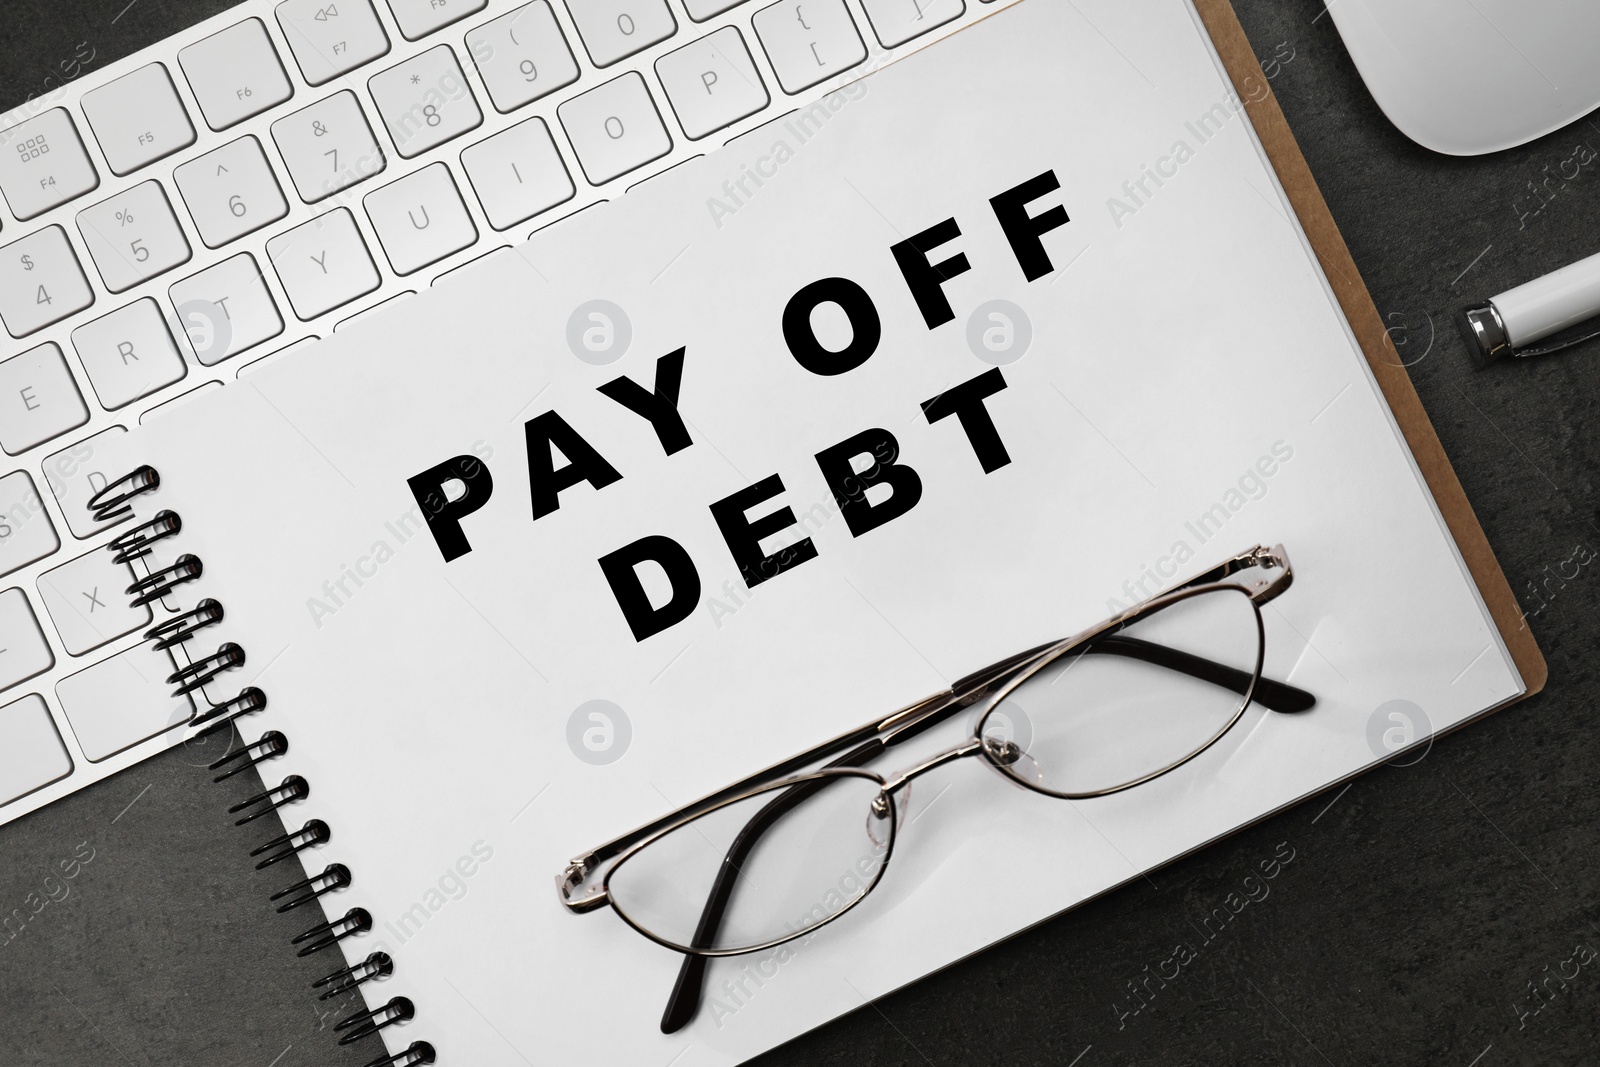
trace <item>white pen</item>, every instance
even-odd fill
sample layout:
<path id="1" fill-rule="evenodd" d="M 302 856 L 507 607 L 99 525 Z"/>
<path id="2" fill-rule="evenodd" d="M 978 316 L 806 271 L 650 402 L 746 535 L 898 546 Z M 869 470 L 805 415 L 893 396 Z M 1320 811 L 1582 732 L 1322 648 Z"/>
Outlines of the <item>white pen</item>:
<path id="1" fill-rule="evenodd" d="M 1600 254 L 1595 254 L 1509 290 L 1464 311 L 1464 329 L 1474 361 L 1480 369 L 1502 356 L 1519 357 L 1539 355 L 1565 348 L 1600 334 L 1600 329 L 1547 346 L 1531 347 L 1538 341 L 1574 325 L 1600 316 Z"/>

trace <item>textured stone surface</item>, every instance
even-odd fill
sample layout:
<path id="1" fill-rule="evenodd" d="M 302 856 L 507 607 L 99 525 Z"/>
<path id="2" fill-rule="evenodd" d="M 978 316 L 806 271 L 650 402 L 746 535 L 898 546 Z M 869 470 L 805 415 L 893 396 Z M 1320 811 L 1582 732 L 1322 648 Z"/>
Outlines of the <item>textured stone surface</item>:
<path id="1" fill-rule="evenodd" d="M 1600 759 L 1600 727 L 1592 721 L 1599 573 L 1584 569 L 1532 618 L 1551 667 L 1548 693 L 1441 741 L 1414 767 L 1385 769 L 1252 828 L 1129 887 L 863 1009 L 762 1058 L 762 1066 L 893 1064 L 1480 1064 L 1484 1067 L 1592 1061 L 1600 969 L 1591 964 L 1535 1001 L 1528 986 L 1564 969 L 1579 942 L 1600 947 L 1595 898 L 1600 876 L 1592 769 Z M 1583 545 L 1600 547 L 1592 485 L 1599 424 L 1592 423 L 1600 347 L 1474 375 L 1451 321 L 1458 306 L 1600 249 L 1600 162 L 1579 168 L 1540 209 L 1528 185 L 1558 174 L 1582 143 L 1600 150 L 1600 127 L 1585 120 L 1519 150 L 1470 161 L 1435 156 L 1403 139 L 1379 114 L 1316 0 L 1235 0 L 1258 57 L 1278 59 L 1273 85 L 1380 310 L 1389 319 L 1422 397 L 1524 608 L 1540 608 L 1528 586 Z M 0 912 L 22 906 L 82 841 L 95 851 L 20 938 L 0 946 L 0 1045 L 7 1061 L 47 1067 L 110 1064 L 302 1065 L 364 1062 L 373 1052 L 338 1054 L 306 986 L 320 968 L 295 959 L 286 942 L 304 923 L 271 914 L 263 898 L 296 874 L 256 875 L 242 853 L 265 835 L 235 830 L 222 814 L 255 780 L 214 788 L 192 766 L 206 754 L 179 749 L 0 830 Z M 112 21 L 125 1 L 53 0 L 0 14 L 0 108 L 12 107 L 90 49 L 101 65 L 228 4 L 190 0 L 137 0 Z M 1295 851 L 1269 892 L 1208 941 L 1195 925 L 1283 842 Z M 1129 983 L 1157 969 L 1182 941 L 1196 956 L 1135 1015 Z"/>

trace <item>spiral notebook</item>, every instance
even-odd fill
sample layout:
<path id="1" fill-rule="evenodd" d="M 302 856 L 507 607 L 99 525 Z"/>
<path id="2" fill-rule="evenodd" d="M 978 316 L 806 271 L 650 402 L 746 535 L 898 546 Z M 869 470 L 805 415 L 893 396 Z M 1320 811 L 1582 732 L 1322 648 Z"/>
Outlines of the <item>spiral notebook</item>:
<path id="1" fill-rule="evenodd" d="M 446 278 L 430 290 L 106 446 L 106 463 L 128 473 L 99 502 L 133 509 L 119 540 L 140 589 L 165 607 L 159 639 L 125 651 L 143 675 L 178 670 L 205 708 L 183 730 L 237 728 L 240 764 L 256 761 L 268 792 L 236 811 L 271 892 L 317 899 L 326 914 L 292 949 L 328 959 L 329 989 L 349 994 L 352 1036 L 380 1031 L 393 1062 L 486 1065 L 585 1060 L 689 1066 L 736 1063 L 1327 787 L 1540 687 L 1544 668 L 1399 367 L 1385 367 L 1382 329 L 1225 4 L 1023 1 L 862 83 Z M 1254 545 L 1278 543 L 1294 560 L 1294 587 L 1265 608 L 1267 674 L 1316 694 L 1310 713 L 1274 717 L 1254 708 L 1218 746 L 1162 778 L 1100 800 L 1055 803 L 965 771 L 918 780 L 894 868 L 865 903 L 794 950 L 713 961 L 692 1023 L 665 1035 L 659 1021 L 681 959 L 609 914 L 570 915 L 552 882 L 573 856 L 756 770 L 939 690 L 969 671 L 1070 633 Z M 841 506 L 840 482 L 864 477 L 866 518 Z M 125 715 L 172 716 L 164 688 Z"/>

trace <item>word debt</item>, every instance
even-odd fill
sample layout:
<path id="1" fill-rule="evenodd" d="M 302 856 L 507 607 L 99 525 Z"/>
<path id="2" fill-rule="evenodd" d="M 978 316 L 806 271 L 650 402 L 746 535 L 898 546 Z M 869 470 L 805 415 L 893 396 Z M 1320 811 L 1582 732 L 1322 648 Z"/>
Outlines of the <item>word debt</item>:
<path id="1" fill-rule="evenodd" d="M 900 443 L 888 429 L 868 428 L 814 454 L 814 458 L 852 537 L 859 537 L 909 512 L 921 500 L 923 485 L 917 470 L 899 461 Z M 699 572 L 685 547 L 671 537 L 653 533 L 599 557 L 598 564 L 636 641 L 641 641 L 689 618 L 702 593 Z M 799 525 L 792 508 L 774 500 L 786 491 L 781 475 L 772 474 L 708 506 L 746 587 L 750 589 L 818 556 L 812 538 L 803 537 L 772 553 L 763 552 L 760 542 Z M 598 491 L 623 479 L 616 468 L 555 411 L 532 418 L 524 425 L 532 516 L 535 521 L 560 510 L 560 494 L 585 482 Z M 488 463 L 473 455 L 456 456 L 407 480 L 446 563 L 472 552 L 464 521 L 487 505 L 495 487 Z M 985 474 L 1012 462 L 985 402 L 1007 386 L 999 368 L 993 368 L 920 404 L 928 424 L 951 418 L 963 432 Z M 675 401 L 684 350 L 680 349 L 659 359 L 654 392 L 622 377 L 601 389 L 650 422 L 668 456 L 692 443 Z M 672 591 L 664 603 L 653 604 L 639 570 L 652 564 L 664 573 Z M 567 461 L 557 467 L 553 448 Z"/>

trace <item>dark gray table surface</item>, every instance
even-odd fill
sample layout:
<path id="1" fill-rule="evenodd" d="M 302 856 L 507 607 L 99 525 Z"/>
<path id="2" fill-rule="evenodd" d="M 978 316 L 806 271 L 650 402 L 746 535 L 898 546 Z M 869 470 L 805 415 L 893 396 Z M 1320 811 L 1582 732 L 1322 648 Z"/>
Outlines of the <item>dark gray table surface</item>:
<path id="1" fill-rule="evenodd" d="M 1594 1062 L 1600 993 L 1598 722 L 1593 722 L 1600 567 L 1587 566 L 1537 599 L 1531 588 L 1600 549 L 1594 483 L 1600 423 L 1592 423 L 1600 346 L 1474 374 L 1451 317 L 1460 306 L 1600 249 L 1600 161 L 1573 164 L 1600 151 L 1600 125 L 1586 119 L 1517 150 L 1479 159 L 1442 158 L 1412 144 L 1387 123 L 1364 88 L 1319 0 L 1235 0 L 1289 121 L 1549 660 L 1547 692 L 1444 739 L 1412 766 L 1383 768 L 854 1013 L 761 1058 L 760 1064 L 1303 1064 L 1428 1063 L 1461 1067 Z M 205 754 L 179 748 L 0 829 L 0 914 L 22 904 L 63 861 L 92 854 L 22 936 L 0 947 L 0 1063 L 58 1067 L 100 1064 L 271 1067 L 364 1063 L 376 1049 L 335 1050 L 331 1021 L 307 987 L 324 966 L 295 958 L 286 943 L 306 922 L 272 913 L 263 897 L 300 874 L 257 875 L 243 853 L 263 835 L 236 832 L 222 810 L 257 785 L 253 774 L 220 789 L 197 769 Z M 75 56 L 101 66 L 230 4 L 209 0 L 54 0 L 0 9 L 0 111 L 51 84 Z M 1195 927 L 1277 849 L 1294 858 L 1221 932 L 1208 940 Z M 1172 982 L 1145 981 L 1182 943 L 1195 955 Z M 1004 906 L 1002 862 L 989 895 L 975 895 L 974 907 Z"/>

